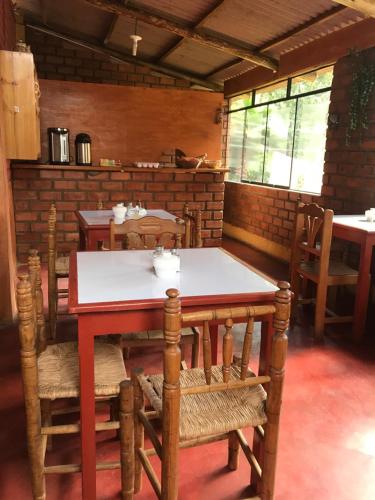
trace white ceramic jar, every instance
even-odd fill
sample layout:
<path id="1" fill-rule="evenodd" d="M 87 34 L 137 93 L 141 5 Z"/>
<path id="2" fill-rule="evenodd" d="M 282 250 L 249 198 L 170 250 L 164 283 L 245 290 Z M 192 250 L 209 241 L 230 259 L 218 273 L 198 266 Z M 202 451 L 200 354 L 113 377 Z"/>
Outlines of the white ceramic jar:
<path id="1" fill-rule="evenodd" d="M 124 205 L 124 203 L 119 203 L 111 208 L 114 215 L 115 222 L 116 224 L 120 224 L 124 221 L 127 210 L 127 209 Z"/>
<path id="2" fill-rule="evenodd" d="M 153 261 L 154 268 L 156 275 L 160 278 L 165 278 L 174 277 L 179 270 L 180 272 L 180 257 L 170 252 L 164 252 L 154 256 Z"/>

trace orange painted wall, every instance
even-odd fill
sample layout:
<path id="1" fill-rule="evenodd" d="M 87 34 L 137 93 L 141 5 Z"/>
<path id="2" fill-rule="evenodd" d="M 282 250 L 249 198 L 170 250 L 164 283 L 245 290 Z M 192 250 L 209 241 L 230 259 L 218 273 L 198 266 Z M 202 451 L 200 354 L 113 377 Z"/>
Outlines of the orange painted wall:
<path id="1" fill-rule="evenodd" d="M 48 160 L 47 127 L 65 127 L 70 128 L 71 154 L 74 158 L 74 138 L 77 133 L 86 132 L 91 136 L 93 161 L 98 162 L 100 158 L 110 158 L 126 162 L 143 161 L 158 161 L 164 151 L 177 147 L 185 151 L 187 155 L 199 155 L 207 152 L 210 159 L 221 159 L 221 125 L 214 123 L 216 109 L 221 107 L 223 100 L 223 94 L 210 92 L 152 88 L 145 88 L 63 81 L 41 80 L 41 102 L 42 156 L 43 161 Z"/>

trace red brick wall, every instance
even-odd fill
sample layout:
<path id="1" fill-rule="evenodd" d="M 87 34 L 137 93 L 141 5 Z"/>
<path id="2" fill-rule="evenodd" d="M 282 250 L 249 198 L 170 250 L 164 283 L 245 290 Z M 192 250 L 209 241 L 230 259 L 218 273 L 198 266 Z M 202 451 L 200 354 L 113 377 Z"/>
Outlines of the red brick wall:
<path id="1" fill-rule="evenodd" d="M 348 146 L 346 142 L 346 133 L 349 116 L 350 96 L 353 67 L 352 57 L 346 57 L 339 60 L 335 66 L 330 109 L 330 113 L 338 116 L 339 125 L 335 127 L 330 127 L 327 134 L 325 170 L 322 192 L 324 199 L 325 206 L 331 208 L 338 213 L 363 213 L 367 209 L 375 206 L 375 91 L 373 92 L 371 101 L 369 106 L 368 117 L 369 124 L 368 129 L 363 131 L 361 142 L 357 133 L 354 134 Z M 375 64 L 375 47 L 364 52 L 365 56 L 370 63 Z"/>
<path id="2" fill-rule="evenodd" d="M 13 190 L 15 210 L 18 261 L 25 262 L 29 248 L 38 248 L 45 259 L 47 248 L 47 225 L 48 211 L 52 200 L 56 201 L 58 216 L 58 235 L 59 247 L 65 251 L 77 248 L 78 236 L 78 228 L 74 211 L 78 209 L 95 209 L 98 198 L 103 200 L 105 208 L 110 208 L 118 201 L 133 202 L 139 199 L 144 202 L 147 208 L 161 208 L 180 216 L 185 202 L 193 209 L 199 205 L 202 210 L 202 235 L 205 246 L 217 246 L 221 244 L 224 192 L 224 174 L 202 173 L 197 174 L 166 172 L 114 172 L 106 171 L 93 175 L 86 171 L 72 171 L 60 169 L 29 169 L 13 165 Z"/>
<path id="3" fill-rule="evenodd" d="M 319 203 L 320 197 L 281 189 L 230 182 L 226 182 L 225 187 L 225 198 L 224 221 L 232 225 L 246 230 L 252 233 L 289 248 L 293 232 L 296 204 L 299 199 L 305 203 L 309 203 L 313 201 Z"/>
<path id="4" fill-rule="evenodd" d="M 0 50 L 14 50 L 16 36 L 15 31 L 15 22 L 12 3 L 11 0 L 1 0 L 0 3 Z"/>
<path id="5" fill-rule="evenodd" d="M 39 78 L 57 80 L 78 81 L 96 83 L 106 83 L 119 85 L 143 87 L 176 88 L 184 89 L 190 87 L 190 82 L 166 76 L 153 76 L 149 68 L 132 64 L 124 63 L 120 64 L 111 62 L 107 56 L 101 55 L 59 39 L 27 28 L 26 33 L 26 41 L 30 46 L 34 55 Z"/>

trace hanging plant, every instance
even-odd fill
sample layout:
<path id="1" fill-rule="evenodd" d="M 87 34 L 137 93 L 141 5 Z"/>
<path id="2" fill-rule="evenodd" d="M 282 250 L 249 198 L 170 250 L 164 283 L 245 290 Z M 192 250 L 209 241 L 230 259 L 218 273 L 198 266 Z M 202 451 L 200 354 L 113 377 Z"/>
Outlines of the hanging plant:
<path id="1" fill-rule="evenodd" d="M 351 141 L 353 133 L 358 131 L 359 137 L 359 142 L 361 142 L 363 130 L 368 128 L 368 105 L 373 91 L 375 87 L 375 64 L 368 62 L 363 52 L 359 52 L 353 51 L 351 55 L 353 59 L 353 74 L 351 90 L 351 99 L 349 113 L 349 120 L 346 137 L 346 144 L 349 145 Z"/>

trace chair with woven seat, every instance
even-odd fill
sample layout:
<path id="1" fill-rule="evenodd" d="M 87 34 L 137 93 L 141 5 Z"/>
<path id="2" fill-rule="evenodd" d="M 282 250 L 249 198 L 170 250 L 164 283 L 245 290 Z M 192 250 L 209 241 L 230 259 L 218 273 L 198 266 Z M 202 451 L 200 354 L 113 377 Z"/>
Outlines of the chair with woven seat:
<path id="1" fill-rule="evenodd" d="M 67 298 L 67 289 L 59 289 L 59 280 L 69 276 L 69 256 L 57 256 L 56 235 L 56 226 L 57 220 L 56 207 L 54 203 L 52 203 L 49 211 L 48 224 L 48 301 L 49 323 L 49 332 L 50 338 L 55 339 L 56 335 L 56 326 L 58 310 L 58 303 L 59 299 Z"/>
<path id="2" fill-rule="evenodd" d="M 354 317 L 349 315 L 341 316 L 326 308 L 328 288 L 333 286 L 337 287 L 343 285 L 356 285 L 358 280 L 358 272 L 343 262 L 330 259 L 330 254 L 332 237 L 333 211 L 329 209 L 324 209 L 316 204 L 307 204 L 299 203 L 297 209 L 295 231 L 293 243 L 291 263 L 291 289 L 294 294 L 293 303 L 293 314 L 298 303 L 315 303 L 314 335 L 318 340 L 323 337 L 326 324 L 351 322 Z M 310 298 L 300 297 L 301 284 L 305 293 L 307 282 L 313 282 L 316 286 L 316 297 Z"/>
<path id="3" fill-rule="evenodd" d="M 149 216 L 138 219 L 129 219 L 121 224 L 115 224 L 114 220 L 110 220 L 110 249 L 114 250 L 118 248 L 118 237 L 122 236 L 122 243 L 121 247 L 127 250 L 134 250 L 153 249 L 157 245 L 181 248 L 182 242 L 191 244 L 190 231 L 191 226 L 189 226 L 189 236 L 187 236 L 184 220 L 177 218 L 176 221 Z M 125 351 L 125 357 L 129 357 L 129 349 L 133 347 L 160 345 L 164 345 L 164 339 L 162 330 L 152 330 L 152 331 L 138 332 L 131 334 L 124 335 L 122 340 Z M 192 367 L 198 366 L 199 350 L 199 335 L 196 329 L 192 328 L 185 328 L 182 333 L 181 340 L 181 346 L 183 349 L 185 345 L 191 345 L 192 353 Z M 193 241 L 199 243 L 200 239 L 200 217 L 197 225 L 199 233 L 195 232 L 195 236 Z M 191 214 L 187 215 L 190 221 Z"/>
<path id="4" fill-rule="evenodd" d="M 145 376 L 142 369 L 132 370 L 134 400 L 134 492 L 139 492 L 141 485 L 141 471 L 143 467 L 158 498 L 173 500 L 178 499 L 178 449 L 192 447 L 228 438 L 228 465 L 231 470 L 238 469 L 239 447 L 243 450 L 257 479 L 254 484 L 261 499 L 273 499 L 280 410 L 287 342 L 286 330 L 288 325 L 291 295 L 288 283 L 280 282 L 274 305 L 235 307 L 186 313 L 181 313 L 181 305 L 177 290 L 169 288 L 164 308 L 164 333 L 166 344 L 164 355 L 164 375 Z M 271 366 L 268 374 L 255 374 L 249 369 L 254 322 L 264 315 L 273 315 L 273 322 L 276 332 L 273 336 L 271 354 Z M 203 326 L 203 339 L 204 368 L 194 368 L 179 371 L 180 353 L 178 345 L 182 325 L 197 324 Z M 209 332 L 210 320 L 225 325 L 225 334 L 223 338 L 223 365 L 211 367 L 211 352 Z M 233 338 L 232 329 L 234 322 L 241 323 L 246 322 L 241 361 L 233 360 Z M 254 427 L 257 437 L 258 449 L 251 451 L 242 431 L 243 427 Z M 161 485 L 154 471 L 148 457 L 156 454 L 161 460 L 162 466 Z M 152 444 L 153 448 L 144 450 L 144 430 Z M 162 440 L 161 443 L 156 431 L 161 420 Z M 146 397 L 153 409 L 145 411 L 144 403 Z M 267 384 L 267 394 L 261 384 Z M 132 453 L 128 445 L 127 454 Z M 130 467 L 129 477 L 133 471 Z"/>
<path id="5" fill-rule="evenodd" d="M 30 274 L 20 276 L 17 286 L 17 301 L 19 316 L 19 334 L 21 349 L 21 361 L 25 403 L 28 448 L 31 471 L 33 498 L 37 500 L 45 500 L 45 475 L 55 473 L 80 472 L 80 464 L 69 464 L 48 466 L 44 464 L 48 436 L 76 433 L 80 432 L 80 424 L 52 425 L 51 421 L 50 404 L 53 400 L 79 397 L 79 374 L 78 349 L 76 341 L 50 345 L 46 345 L 45 324 L 43 314 L 43 298 L 40 273 L 40 260 L 36 251 L 31 251 L 28 262 Z M 118 346 L 98 342 L 95 346 L 95 396 L 119 401 L 121 426 L 119 421 L 101 422 L 97 425 L 97 430 L 120 429 L 122 454 L 122 464 L 110 462 L 98 464 L 98 469 L 103 470 L 117 468 L 127 469 L 128 465 L 124 451 L 124 441 L 128 439 L 129 417 L 124 396 L 124 389 L 129 383 L 125 381 L 126 373 L 121 350 Z M 122 489 L 124 498 L 129 498 L 126 494 L 130 484 L 125 484 L 123 478 Z"/>

